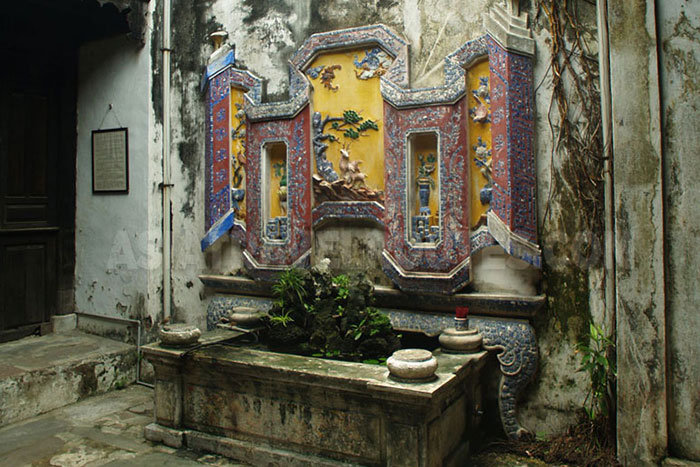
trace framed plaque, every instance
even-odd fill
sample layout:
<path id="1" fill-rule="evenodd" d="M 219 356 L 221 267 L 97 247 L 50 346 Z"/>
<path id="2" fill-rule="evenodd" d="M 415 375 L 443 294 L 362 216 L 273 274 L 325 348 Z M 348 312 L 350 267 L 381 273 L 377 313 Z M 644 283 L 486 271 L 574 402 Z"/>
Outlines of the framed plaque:
<path id="1" fill-rule="evenodd" d="M 128 158 L 128 128 L 115 128 L 109 129 L 92 131 L 92 171 L 93 193 L 128 193 L 129 187 Z"/>

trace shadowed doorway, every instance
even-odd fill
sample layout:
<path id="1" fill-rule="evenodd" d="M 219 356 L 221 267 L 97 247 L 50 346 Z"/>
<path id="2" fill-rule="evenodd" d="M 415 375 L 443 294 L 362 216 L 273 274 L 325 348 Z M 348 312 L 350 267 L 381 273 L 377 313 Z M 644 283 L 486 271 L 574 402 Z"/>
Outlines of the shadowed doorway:
<path id="1" fill-rule="evenodd" d="M 51 331 L 51 316 L 74 312 L 76 136 L 76 102 L 78 51 L 81 44 L 95 39 L 130 33 L 127 17 L 132 10 L 129 6 L 91 0 L 27 0 L 3 5 L 0 17 L 0 157 L 0 342 Z"/>

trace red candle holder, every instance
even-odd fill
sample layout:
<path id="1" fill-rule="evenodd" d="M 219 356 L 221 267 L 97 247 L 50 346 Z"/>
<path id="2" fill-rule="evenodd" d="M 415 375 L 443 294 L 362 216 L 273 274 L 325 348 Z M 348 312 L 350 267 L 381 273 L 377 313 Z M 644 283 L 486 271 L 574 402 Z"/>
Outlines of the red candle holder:
<path id="1" fill-rule="evenodd" d="M 460 319 L 464 319 L 468 318 L 469 308 L 466 306 L 458 306 L 460 307 L 456 307 L 455 313 L 455 317 Z"/>
<path id="2" fill-rule="evenodd" d="M 467 306 L 460 307 L 456 307 L 455 314 L 455 329 L 459 331 L 464 331 L 468 330 L 469 326 L 468 319 L 468 314 L 469 310 Z"/>

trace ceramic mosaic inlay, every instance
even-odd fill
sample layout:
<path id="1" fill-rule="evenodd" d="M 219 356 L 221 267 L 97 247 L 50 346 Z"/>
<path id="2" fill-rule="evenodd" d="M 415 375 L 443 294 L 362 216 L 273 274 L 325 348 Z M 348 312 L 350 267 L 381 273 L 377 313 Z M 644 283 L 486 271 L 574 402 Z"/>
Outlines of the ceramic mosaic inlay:
<path id="1" fill-rule="evenodd" d="M 450 293 L 464 286 L 469 280 L 469 261 L 470 251 L 469 230 L 468 175 L 469 171 L 466 148 L 465 104 L 462 100 L 453 105 L 400 110 L 385 103 L 386 224 L 385 249 L 383 254 L 384 270 L 402 290 L 444 293 Z M 427 246 L 410 241 L 411 219 L 408 214 L 411 210 L 407 205 L 407 191 L 417 189 L 409 181 L 407 171 L 408 137 L 413 133 L 423 134 L 435 131 L 439 144 L 436 170 L 440 184 L 439 199 L 437 209 L 441 225 L 436 239 Z"/>
<path id="2" fill-rule="evenodd" d="M 205 191 L 207 199 L 205 214 L 205 226 L 207 233 L 201 243 L 202 251 L 229 231 L 242 238 L 245 232 L 245 113 L 242 108 L 244 97 L 260 99 L 263 81 L 246 71 L 234 69 L 233 51 L 220 60 L 209 65 L 205 77 L 207 136 L 205 147 Z"/>
<path id="3" fill-rule="evenodd" d="M 491 176 L 493 180 L 491 207 L 493 212 L 503 223 L 508 231 L 508 235 L 514 235 L 525 241 L 533 244 L 532 251 L 519 257 L 539 267 L 541 262 L 539 250 L 534 244 L 537 240 L 536 224 L 535 175 L 533 142 L 534 122 L 533 117 L 532 62 L 531 58 L 506 51 L 495 40 L 488 38 L 491 88 L 495 91 L 491 94 L 492 118 L 492 140 L 494 140 Z M 495 236 L 501 245 L 509 243 L 508 239 Z"/>
<path id="4" fill-rule="evenodd" d="M 244 256 L 247 266 L 253 271 L 275 271 L 296 263 L 309 254 L 311 246 L 311 192 L 308 176 L 310 172 L 309 129 L 309 112 L 307 108 L 291 119 L 249 123 L 247 169 L 247 176 L 249 184 L 247 196 L 248 215 L 247 220 L 247 244 Z M 263 214 L 270 211 L 263 208 L 262 203 L 267 199 L 272 203 L 274 195 L 278 197 L 279 183 L 270 189 L 269 181 L 263 180 L 263 164 L 267 163 L 264 149 L 268 144 L 285 144 L 287 153 L 286 186 L 286 217 L 279 210 L 280 216 L 271 215 L 275 218 L 284 217 L 285 221 L 263 219 Z M 273 191 L 269 196 L 262 196 L 265 189 Z M 274 229 L 274 233 L 266 232 L 265 229 Z M 274 202 L 279 206 L 279 197 Z"/>
<path id="5" fill-rule="evenodd" d="M 311 35 L 290 59 L 290 99 L 284 102 L 261 103 L 261 81 L 249 73 L 234 69 L 232 59 L 221 59 L 207 67 L 207 113 L 209 138 L 207 148 L 207 237 L 202 241 L 203 249 L 228 230 L 245 248 L 245 260 L 252 270 L 264 272 L 308 260 L 313 228 L 335 221 L 365 219 L 385 227 L 384 271 L 401 289 L 413 292 L 452 293 L 470 282 L 470 254 L 486 246 L 500 244 L 508 253 L 539 267 L 542 258 L 536 242 L 534 161 L 533 146 L 532 58 L 504 50 L 489 34 L 468 42 L 445 58 L 444 85 L 429 88 L 408 89 L 407 43 L 383 25 L 376 25 Z M 261 144 L 275 141 L 287 144 L 290 177 L 286 188 L 268 172 L 261 179 Z M 433 148 L 412 147 L 411 139 L 435 133 Z M 301 159 L 310 170 L 296 171 Z M 239 97 L 244 93 L 243 114 Z M 303 192 L 301 205 L 294 201 Z"/>
<path id="6" fill-rule="evenodd" d="M 427 132 L 409 134 L 407 148 L 407 159 L 411 165 L 409 172 L 410 179 L 407 184 L 408 206 L 409 211 L 408 215 L 411 220 L 411 226 L 409 237 L 413 244 L 435 244 L 439 238 L 440 226 L 439 213 L 440 215 L 439 202 L 440 198 L 438 172 L 435 170 L 439 167 L 438 132 L 437 129 Z"/>
<path id="7" fill-rule="evenodd" d="M 490 204 L 493 183 L 491 177 L 492 151 L 492 144 L 491 129 L 492 117 L 489 80 L 489 64 L 487 59 L 478 62 L 468 69 L 466 77 L 468 91 L 467 99 L 469 110 L 469 117 L 467 121 L 469 137 L 469 147 L 471 163 L 471 228 L 475 229 L 486 224 L 486 213 Z"/>
<path id="8" fill-rule="evenodd" d="M 382 101 L 379 89 L 379 79 L 382 63 L 376 55 L 380 52 L 387 57 L 386 53 L 377 47 L 369 50 L 361 49 L 322 52 L 314 58 L 306 74 L 310 81 L 313 91 L 310 103 L 313 111 L 312 120 L 312 148 L 314 152 L 316 175 L 313 180 L 316 206 L 326 202 L 351 201 L 374 201 L 382 203 L 384 184 Z M 358 62 L 363 67 L 358 75 Z M 358 55 L 365 56 L 360 63 Z"/>

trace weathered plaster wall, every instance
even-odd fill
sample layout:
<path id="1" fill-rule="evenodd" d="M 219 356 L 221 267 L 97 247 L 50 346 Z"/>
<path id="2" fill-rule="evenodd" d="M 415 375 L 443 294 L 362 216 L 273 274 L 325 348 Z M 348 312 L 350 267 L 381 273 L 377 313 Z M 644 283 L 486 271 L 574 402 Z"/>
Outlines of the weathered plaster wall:
<path id="1" fill-rule="evenodd" d="M 574 351 L 576 343 L 585 341 L 590 319 L 598 323 L 603 322 L 603 253 L 602 232 L 591 231 L 589 220 L 590 214 L 577 194 L 571 179 L 571 157 L 563 144 L 553 148 L 558 134 L 558 116 L 556 104 L 552 104 L 553 76 L 550 67 L 550 27 L 546 17 L 529 8 L 537 48 L 534 74 L 536 111 L 535 144 L 538 185 L 537 193 L 539 234 L 544 258 L 541 292 L 547 295 L 547 303 L 534 319 L 540 357 L 538 375 L 525 394 L 521 409 L 524 424 L 535 433 L 543 435 L 561 432 L 578 420 L 590 383 L 587 373 L 578 372 L 581 356 Z M 595 5 L 585 2 L 574 2 L 575 8 L 589 63 L 596 63 L 598 50 Z M 574 99 L 569 102 L 571 115 L 580 115 L 580 103 Z M 563 74 L 565 86 L 570 89 L 572 76 L 568 72 Z"/>
<path id="2" fill-rule="evenodd" d="M 696 254 L 696 241 L 700 234 L 700 227 L 697 221 L 700 211 L 700 161 L 699 153 L 700 146 L 700 80 L 700 3 L 679 0 L 667 0 L 658 4 L 659 55 L 662 72 L 660 77 L 663 130 L 665 242 L 666 246 L 666 296 L 668 336 L 668 352 L 669 404 L 668 408 L 669 452 L 676 457 L 700 460 L 700 392 L 697 385 L 700 372 L 700 346 L 698 342 L 700 291 L 697 286 L 697 279 L 700 268 L 700 256 Z"/>
<path id="3" fill-rule="evenodd" d="M 664 282 L 662 158 L 655 1 L 636 0 L 627 2 L 610 2 L 608 10 L 609 16 L 614 168 L 615 186 L 614 192 L 617 312 L 618 407 L 617 411 L 618 455 L 623 464 L 656 465 L 665 453 L 667 437 L 666 400 L 666 331 Z"/>
<path id="4" fill-rule="evenodd" d="M 229 32 L 229 42 L 235 44 L 238 64 L 245 66 L 267 81 L 267 94 L 270 99 L 284 99 L 288 85 L 286 61 L 308 35 L 317 32 L 382 22 L 410 40 L 412 87 L 441 84 L 443 58 L 467 41 L 483 34 L 482 18 L 494 0 L 473 1 L 467 9 L 462 4 L 444 0 L 367 1 L 361 4 L 350 1 L 291 1 L 214 0 L 194 2 L 178 0 L 173 5 L 173 182 L 173 301 L 176 319 L 203 326 L 208 297 L 196 275 L 204 273 L 235 274 L 242 269 L 240 248 L 228 239 L 222 239 L 203 254 L 199 250 L 199 241 L 204 232 L 204 98 L 198 90 L 202 69 L 212 49 L 205 36 L 218 28 Z M 560 169 L 566 162 L 566 153 L 551 157 L 552 139 L 547 114 L 551 93 L 551 77 L 548 73 L 549 58 L 547 43 L 549 35 L 541 19 L 534 27 L 537 46 L 535 83 L 540 85 L 537 91 L 536 154 L 539 180 L 538 205 L 541 232 L 547 266 L 543 289 L 551 297 L 548 306 L 536 320 L 541 356 L 541 368 L 537 380 L 522 403 L 523 425 L 537 432 L 557 432 L 576 419 L 576 410 L 583 402 L 588 383 L 584 374 L 576 372 L 578 361 L 572 347 L 584 335 L 590 315 L 599 317 L 602 276 L 600 269 L 602 246 L 597 244 L 590 256 L 582 257 L 580 253 L 584 237 L 580 233 L 584 213 L 572 192 L 563 182 L 549 184 L 561 178 Z M 369 270 L 380 271 L 379 256 L 383 232 L 370 227 L 343 230 L 331 224 L 316 232 L 314 245 L 319 259 L 325 251 L 346 263 L 336 267 L 365 264 Z M 584 2 L 582 15 L 591 49 L 595 52 L 595 7 Z M 370 248 L 351 258 L 337 253 L 338 244 L 352 244 L 355 240 Z M 152 105 L 159 123 L 160 71 L 156 65 L 153 76 Z M 154 44 L 161 39 L 157 25 L 152 34 Z M 159 52 L 153 47 L 154 62 L 158 63 Z M 594 296 L 593 305 L 589 305 L 589 296 Z"/>
<path id="5" fill-rule="evenodd" d="M 159 172 L 153 166 L 149 157 L 151 128 L 149 99 L 151 62 L 148 50 L 125 36 L 88 43 L 81 48 L 79 58 L 78 114 L 76 204 L 76 311 L 118 318 L 149 318 L 155 323 L 160 301 L 157 291 L 158 262 L 150 219 L 160 217 L 151 204 L 153 197 L 159 195 L 153 184 Z M 129 130 L 129 194 L 92 194 L 91 130 L 124 126 Z M 126 331 L 123 326 L 118 326 L 111 330 L 124 338 Z M 86 324 L 89 320 L 81 320 L 81 324 Z"/>

